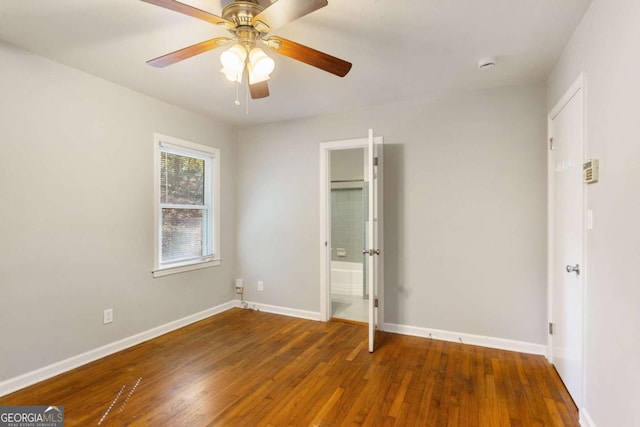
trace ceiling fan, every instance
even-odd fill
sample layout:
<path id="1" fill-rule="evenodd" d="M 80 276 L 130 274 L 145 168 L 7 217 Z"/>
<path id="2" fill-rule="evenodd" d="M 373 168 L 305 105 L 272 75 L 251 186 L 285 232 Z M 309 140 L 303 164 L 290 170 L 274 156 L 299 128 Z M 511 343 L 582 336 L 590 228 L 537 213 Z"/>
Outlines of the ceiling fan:
<path id="1" fill-rule="evenodd" d="M 155 67 L 164 67 L 203 53 L 233 43 L 231 48 L 222 53 L 221 60 L 223 67 L 222 71 L 229 80 L 241 82 L 243 75 L 247 74 L 252 99 L 263 98 L 269 96 L 268 79 L 275 66 L 274 62 L 258 45 L 264 46 L 271 51 L 294 59 L 341 77 L 345 76 L 351 68 L 352 64 L 346 61 L 278 36 L 269 36 L 269 32 L 327 5 L 327 0 L 278 0 L 264 8 L 257 0 L 235 0 L 224 7 L 221 17 L 174 0 L 141 0 L 146 2 L 221 26 L 231 33 L 233 37 L 216 37 L 156 58 L 146 62 Z"/>

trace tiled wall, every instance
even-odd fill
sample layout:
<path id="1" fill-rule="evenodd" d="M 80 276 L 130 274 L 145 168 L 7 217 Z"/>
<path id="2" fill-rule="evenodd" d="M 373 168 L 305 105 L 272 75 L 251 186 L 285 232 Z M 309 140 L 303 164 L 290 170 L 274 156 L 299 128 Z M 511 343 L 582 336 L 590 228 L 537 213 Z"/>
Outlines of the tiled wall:
<path id="1" fill-rule="evenodd" d="M 331 216 L 332 260 L 350 262 L 362 262 L 363 257 L 362 251 L 365 246 L 365 230 L 364 226 L 365 222 L 365 202 L 364 193 L 362 188 L 331 189 Z M 338 256 L 338 249 L 345 249 L 347 256 Z"/>

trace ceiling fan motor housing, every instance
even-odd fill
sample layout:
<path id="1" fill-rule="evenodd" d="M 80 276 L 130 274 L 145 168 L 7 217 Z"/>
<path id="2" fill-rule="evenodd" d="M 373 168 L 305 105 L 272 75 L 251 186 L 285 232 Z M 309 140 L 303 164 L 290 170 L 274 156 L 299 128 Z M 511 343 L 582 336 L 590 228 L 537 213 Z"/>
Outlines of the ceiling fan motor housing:
<path id="1" fill-rule="evenodd" d="M 265 9 L 256 2 L 243 0 L 237 0 L 226 6 L 223 10 L 222 17 L 227 20 L 232 22 L 239 27 L 247 26 L 248 27 L 252 27 L 252 18 L 257 15 Z"/>
<path id="2" fill-rule="evenodd" d="M 224 7 L 222 14 L 223 18 L 236 24 L 236 28 L 228 30 L 234 34 L 240 44 L 244 46 L 249 51 L 254 47 L 261 34 L 260 27 L 264 25 L 263 30 L 268 31 L 268 26 L 259 21 L 255 28 L 252 22 L 253 17 L 257 15 L 265 9 L 257 1 L 241 0 L 237 0 Z"/>

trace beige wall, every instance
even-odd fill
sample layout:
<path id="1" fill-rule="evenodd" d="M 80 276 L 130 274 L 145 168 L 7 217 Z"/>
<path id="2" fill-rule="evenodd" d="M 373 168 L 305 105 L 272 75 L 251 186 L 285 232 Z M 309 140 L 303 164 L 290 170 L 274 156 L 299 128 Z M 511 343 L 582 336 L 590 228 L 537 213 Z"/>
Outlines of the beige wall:
<path id="1" fill-rule="evenodd" d="M 640 408 L 637 403 L 640 391 L 640 280 L 635 267 L 640 259 L 640 192 L 637 187 L 640 180 L 640 123 L 639 116 L 640 72 L 640 3 L 636 0 L 594 0 L 550 77 L 548 85 L 548 110 L 553 106 L 581 72 L 586 74 L 586 109 L 587 113 L 586 156 L 600 159 L 600 182 L 586 187 L 588 209 L 593 209 L 594 229 L 588 232 L 586 260 L 585 400 L 582 415 L 589 418 L 587 425 L 626 427 L 637 426 L 640 419 Z"/>
<path id="2" fill-rule="evenodd" d="M 0 128 L 2 155 L 0 159 L 0 201 L 0 358 L 0 381 L 19 375 L 217 305 L 233 299 L 232 273 L 235 269 L 234 203 L 234 151 L 232 129 L 81 72 L 0 43 Z M 152 280 L 153 256 L 153 132 L 220 147 L 222 159 L 222 266 Z M 114 308 L 114 323 L 102 325 L 102 313 L 105 308 Z"/>
<path id="3" fill-rule="evenodd" d="M 385 140 L 385 322 L 468 333 L 541 344 L 546 342 L 546 152 L 545 85 L 533 85 L 524 87 L 510 87 L 452 95 L 444 99 L 408 102 L 365 109 L 350 113 L 243 128 L 238 131 L 238 275 L 245 278 L 249 300 L 318 312 L 320 308 L 319 225 L 319 142 L 366 137 L 369 126 Z M 265 281 L 265 292 L 256 292 L 256 280 Z"/>

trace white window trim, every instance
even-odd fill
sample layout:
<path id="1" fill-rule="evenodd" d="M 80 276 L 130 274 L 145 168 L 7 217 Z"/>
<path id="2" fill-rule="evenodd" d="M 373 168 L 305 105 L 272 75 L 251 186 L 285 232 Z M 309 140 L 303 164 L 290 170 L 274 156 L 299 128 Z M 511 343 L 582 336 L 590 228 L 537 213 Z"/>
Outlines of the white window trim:
<path id="1" fill-rule="evenodd" d="M 220 244 L 220 153 L 219 149 L 160 134 L 154 133 L 154 256 L 154 268 L 152 272 L 154 278 L 205 268 L 221 265 Z M 174 148 L 178 153 L 188 150 L 190 155 L 201 153 L 203 157 L 212 158 L 213 172 L 206 174 L 206 180 L 211 180 L 209 187 L 212 191 L 204 197 L 214 197 L 211 206 L 211 213 L 213 217 L 213 226 L 211 243 L 213 251 L 213 256 L 205 256 L 161 266 L 160 264 L 162 224 L 160 211 L 161 207 L 160 180 L 160 162 L 161 148 Z"/>

